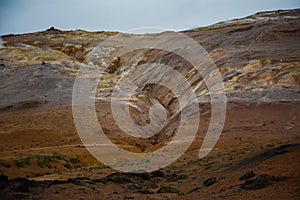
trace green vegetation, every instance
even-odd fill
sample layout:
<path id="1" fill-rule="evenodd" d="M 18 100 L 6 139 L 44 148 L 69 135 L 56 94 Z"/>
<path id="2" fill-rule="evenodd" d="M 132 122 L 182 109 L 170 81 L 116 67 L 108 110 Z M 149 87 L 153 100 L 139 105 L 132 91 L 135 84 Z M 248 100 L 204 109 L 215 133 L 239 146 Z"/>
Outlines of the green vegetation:
<path id="1" fill-rule="evenodd" d="M 37 164 L 39 167 L 43 168 L 45 167 L 52 168 L 51 161 L 52 163 L 52 157 L 50 156 L 36 156 Z"/>
<path id="2" fill-rule="evenodd" d="M 59 154 L 55 153 L 52 157 L 53 159 L 60 160 L 65 160 L 66 161 L 67 160 L 64 155 Z"/>
<path id="3" fill-rule="evenodd" d="M 50 169 L 51 168 L 52 168 L 55 163 L 61 163 L 65 168 L 70 169 L 73 167 L 77 167 L 81 166 L 81 161 L 76 158 L 69 158 L 64 155 L 59 154 L 55 153 L 54 155 L 38 155 L 28 156 L 15 161 L 15 165 L 18 167 L 23 167 L 23 168 L 28 165 L 36 163 L 40 168 L 44 168 L 46 167 Z M 56 168 L 56 166 L 53 167 Z"/>
<path id="4" fill-rule="evenodd" d="M 73 164 L 77 164 L 80 163 L 80 160 L 79 160 L 75 158 L 71 158 L 70 157 L 69 162 Z"/>
<path id="5" fill-rule="evenodd" d="M 16 166 L 19 167 L 25 167 L 25 166 L 30 164 L 31 157 L 30 159 L 30 157 L 27 157 L 23 158 L 20 160 L 15 161 Z"/>
<path id="6" fill-rule="evenodd" d="M 71 165 L 68 163 L 63 165 L 65 166 L 64 167 L 68 169 L 71 169 Z"/>

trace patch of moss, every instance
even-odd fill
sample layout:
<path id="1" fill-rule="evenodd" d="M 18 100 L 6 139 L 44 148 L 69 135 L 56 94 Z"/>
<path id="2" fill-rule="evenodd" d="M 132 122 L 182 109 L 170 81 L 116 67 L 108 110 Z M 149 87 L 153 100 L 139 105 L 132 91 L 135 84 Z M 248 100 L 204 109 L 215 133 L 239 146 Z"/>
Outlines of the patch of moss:
<path id="1" fill-rule="evenodd" d="M 80 160 L 79 160 L 75 158 L 71 158 L 70 157 L 69 162 L 73 164 L 77 164 L 80 163 Z"/>
<path id="2" fill-rule="evenodd" d="M 64 165 L 65 168 L 70 169 L 71 169 L 71 165 L 68 163 Z"/>
<path id="3" fill-rule="evenodd" d="M 50 156 L 38 156 L 36 157 L 38 166 L 42 168 L 46 167 L 51 168 L 52 168 L 51 161 L 52 163 L 52 157 Z"/>
<path id="4" fill-rule="evenodd" d="M 16 166 L 19 167 L 25 167 L 25 166 L 30 164 L 31 157 L 30 159 L 30 157 L 27 157 L 23 158 L 20 160 L 15 161 Z"/>

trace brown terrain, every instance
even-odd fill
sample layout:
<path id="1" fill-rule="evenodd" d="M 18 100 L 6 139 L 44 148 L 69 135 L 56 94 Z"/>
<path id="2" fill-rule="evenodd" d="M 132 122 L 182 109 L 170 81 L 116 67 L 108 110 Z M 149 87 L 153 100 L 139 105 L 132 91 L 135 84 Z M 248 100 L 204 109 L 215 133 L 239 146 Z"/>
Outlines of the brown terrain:
<path id="1" fill-rule="evenodd" d="M 0 199 L 242 199 L 300 199 L 300 27 L 300 9 L 258 13 L 245 18 L 223 22 L 210 26 L 181 32 L 195 40 L 204 47 L 217 66 L 224 82 L 228 102 L 226 120 L 221 136 L 213 150 L 204 158 L 198 159 L 200 147 L 211 119 L 211 108 L 209 93 L 204 81 L 206 77 L 196 76 L 191 64 L 174 54 L 156 49 L 137 50 L 116 58 L 118 47 L 114 46 L 100 50 L 97 44 L 119 33 L 111 32 L 62 31 L 52 28 L 41 32 L 18 35 L 2 35 L 3 44 L 0 51 Z M 169 166 L 153 172 L 137 173 L 120 172 L 106 166 L 92 156 L 87 150 L 79 137 L 74 124 L 72 112 L 72 93 L 74 81 L 81 67 L 88 66 L 101 69 L 107 67 L 96 88 L 96 107 L 98 119 L 105 133 L 115 145 L 132 152 L 152 152 L 168 144 L 175 134 L 179 123 L 180 110 L 177 99 L 171 91 L 159 85 L 149 84 L 138 90 L 126 84 L 127 90 L 136 92 L 128 104 L 131 116 L 136 123 L 143 126 L 149 124 L 149 108 L 155 103 L 161 104 L 167 111 L 167 119 L 164 127 L 158 134 L 146 139 L 129 136 L 120 129 L 114 121 L 110 104 L 115 101 L 125 104 L 122 100 L 111 96 L 117 81 L 122 77 L 135 80 L 142 72 L 138 68 L 144 63 L 149 64 L 149 70 L 157 68 L 155 62 L 171 66 L 179 72 L 188 80 L 196 94 L 203 101 L 199 103 L 201 118 L 197 136 L 185 154 Z M 168 35 L 168 31 L 157 35 Z M 160 123 L 161 118 L 157 118 L 155 122 Z M 146 34 L 140 37 L 151 37 Z"/>

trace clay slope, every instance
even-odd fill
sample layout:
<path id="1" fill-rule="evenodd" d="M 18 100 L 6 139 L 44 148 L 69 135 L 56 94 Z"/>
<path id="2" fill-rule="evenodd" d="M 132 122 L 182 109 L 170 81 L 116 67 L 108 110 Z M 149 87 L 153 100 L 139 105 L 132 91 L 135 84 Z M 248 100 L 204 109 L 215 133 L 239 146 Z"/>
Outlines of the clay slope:
<path id="1" fill-rule="evenodd" d="M 298 88 L 300 83 L 299 72 L 299 33 L 300 29 L 299 18 L 299 10 L 260 13 L 241 19 L 220 23 L 209 27 L 190 30 L 183 32 L 201 44 L 209 54 L 216 64 L 224 80 L 229 99 L 233 101 L 243 101 L 262 102 L 286 100 L 299 100 Z M 62 31 L 51 28 L 46 31 L 35 33 L 19 35 L 10 35 L 2 36 L 4 47 L 0 49 L 1 69 L 1 107 L 16 103 L 17 104 L 29 102 L 47 102 L 59 105 L 62 100 L 54 94 L 70 96 L 70 89 L 73 79 L 82 63 L 98 67 L 106 67 L 100 60 L 98 54 L 104 55 L 111 63 L 118 48 L 113 46 L 109 49 L 97 50 L 97 45 L 109 37 L 118 34 L 109 32 L 88 32 L 80 30 L 72 31 Z M 130 53 L 119 60 L 116 67 L 111 70 L 104 77 L 99 87 L 99 100 L 111 95 L 114 84 L 120 77 L 129 75 L 141 65 L 147 63 L 165 64 L 174 67 L 185 76 L 195 88 L 199 96 L 208 94 L 205 83 L 198 85 L 201 77 L 194 79 L 190 75 L 193 71 L 192 67 L 174 54 L 151 49 L 139 53 L 135 52 Z M 166 98 L 169 92 L 155 88 L 148 88 L 142 93 L 150 97 L 154 92 L 156 97 L 160 102 L 164 102 L 165 106 L 173 102 L 171 98 Z M 44 80 L 50 83 L 50 88 L 43 85 Z M 30 85 L 41 85 L 33 91 Z M 64 98 L 64 101 L 70 103 L 70 98 Z"/>

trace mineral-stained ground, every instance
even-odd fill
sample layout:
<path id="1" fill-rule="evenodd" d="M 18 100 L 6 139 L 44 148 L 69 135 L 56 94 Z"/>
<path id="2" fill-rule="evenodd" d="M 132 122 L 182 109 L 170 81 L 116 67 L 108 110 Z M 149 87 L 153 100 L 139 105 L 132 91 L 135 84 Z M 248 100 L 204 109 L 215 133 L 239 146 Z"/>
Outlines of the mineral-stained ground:
<path id="1" fill-rule="evenodd" d="M 214 149 L 204 158 L 198 159 L 199 149 L 209 125 L 211 117 L 210 93 L 205 83 L 206 77 L 199 76 L 191 64 L 174 54 L 156 49 L 141 49 L 116 57 L 120 47 L 112 45 L 108 48 L 100 48 L 98 44 L 120 33 L 114 32 L 88 32 L 81 30 L 63 31 L 52 28 L 42 32 L 2 36 L 3 44 L 0 51 L 0 199 L 204 199 L 299 199 L 300 195 L 300 65 L 300 9 L 293 10 L 258 13 L 245 18 L 223 22 L 207 27 L 199 28 L 181 32 L 197 41 L 206 50 L 215 63 L 223 79 L 228 102 L 225 124 L 221 135 Z M 134 91 L 129 102 L 113 94 L 117 81 L 126 78 L 133 81 L 149 71 L 157 69 L 158 64 L 171 66 L 184 76 L 199 99 L 200 121 L 197 136 L 187 151 L 177 161 L 166 167 L 150 173 L 126 173 L 117 171 L 104 165 L 92 156 L 85 148 L 75 128 L 72 112 L 72 94 L 74 81 L 81 67 L 105 69 L 97 84 L 95 97 L 97 116 L 104 132 L 113 143 L 123 149 L 137 153 L 154 151 L 168 144 L 174 137 L 180 122 L 180 111 L 178 99 L 170 90 L 156 84 L 150 84 L 138 89 L 129 84 L 123 85 L 129 95 Z M 137 125 L 144 126 L 150 123 L 149 107 L 158 103 L 166 109 L 167 115 L 164 128 L 156 135 L 146 139 L 129 136 L 116 125 L 111 108 L 111 101 L 128 107 L 132 118 Z M 146 72 L 139 70 L 143 64 L 149 64 Z M 160 81 L 169 75 L 162 69 Z M 159 115 L 153 122 L 162 123 Z M 137 37 L 151 37 L 154 35 L 145 34 Z M 164 31 L 157 36 L 171 34 Z"/>

